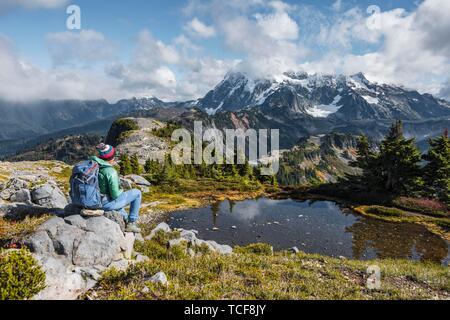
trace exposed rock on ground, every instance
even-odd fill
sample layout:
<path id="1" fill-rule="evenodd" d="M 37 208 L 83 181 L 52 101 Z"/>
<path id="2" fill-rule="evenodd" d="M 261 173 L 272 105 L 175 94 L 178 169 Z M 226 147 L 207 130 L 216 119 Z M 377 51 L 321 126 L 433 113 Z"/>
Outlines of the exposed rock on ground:
<path id="1" fill-rule="evenodd" d="M 103 271 L 110 267 L 114 267 L 121 270 L 125 269 L 130 265 L 135 238 L 134 234 L 128 233 L 123 233 L 119 224 L 105 217 L 95 217 L 86 219 L 79 215 L 73 215 L 65 218 L 59 217 L 52 218 L 44 223 L 32 234 L 23 240 L 23 244 L 27 246 L 44 268 L 47 278 L 46 282 L 47 288 L 37 295 L 36 299 L 56 300 L 63 299 L 75 299 L 81 294 L 93 287 Z"/>
<path id="2" fill-rule="evenodd" d="M 180 245 L 184 242 L 188 244 L 188 247 L 197 247 L 206 246 L 210 251 L 225 255 L 229 255 L 233 253 L 233 250 L 231 246 L 218 244 L 217 242 L 210 240 L 207 241 L 197 238 L 198 231 L 192 230 L 177 229 L 174 231 L 178 231 L 180 235 L 179 238 L 169 240 L 167 244 L 169 248 Z M 145 238 L 146 240 L 150 240 L 154 238 L 158 232 L 162 232 L 167 233 L 172 232 L 171 228 L 165 223 L 160 223 L 156 228 L 151 231 L 150 235 Z"/>

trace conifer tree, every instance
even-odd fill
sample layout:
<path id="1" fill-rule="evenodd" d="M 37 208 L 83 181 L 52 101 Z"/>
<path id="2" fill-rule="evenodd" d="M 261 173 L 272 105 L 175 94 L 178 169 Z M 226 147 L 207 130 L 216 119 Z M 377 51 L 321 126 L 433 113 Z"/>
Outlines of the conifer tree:
<path id="1" fill-rule="evenodd" d="M 131 168 L 132 173 L 138 175 L 142 174 L 142 171 L 137 154 L 134 154 L 131 158 L 130 162 Z"/>
<path id="2" fill-rule="evenodd" d="M 416 185 L 417 180 L 420 175 L 419 161 L 421 160 L 421 155 L 415 144 L 415 139 L 406 139 L 403 134 L 403 126 L 401 121 L 397 121 L 391 128 L 389 133 L 382 142 L 380 146 L 380 151 L 376 159 L 369 164 L 369 169 L 374 177 L 380 178 L 381 186 L 385 190 L 397 194 L 403 194 L 414 189 Z"/>
<path id="3" fill-rule="evenodd" d="M 425 185 L 425 192 L 427 196 L 435 197 L 445 202 L 450 203 L 450 140 L 448 136 L 448 130 L 445 130 L 442 136 L 438 138 L 429 140 L 430 147 L 428 153 L 422 157 L 427 163 L 423 171 L 423 177 Z"/>
<path id="4" fill-rule="evenodd" d="M 130 159 L 128 155 L 128 154 L 125 153 L 120 156 L 120 160 L 119 164 L 120 170 L 119 170 L 121 175 L 124 176 L 128 175 L 132 173 L 132 169 Z"/>

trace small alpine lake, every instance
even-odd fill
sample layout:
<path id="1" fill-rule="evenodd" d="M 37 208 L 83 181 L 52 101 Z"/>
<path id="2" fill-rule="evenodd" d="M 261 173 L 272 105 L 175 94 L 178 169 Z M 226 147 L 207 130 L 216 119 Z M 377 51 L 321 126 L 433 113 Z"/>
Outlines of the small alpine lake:
<path id="1" fill-rule="evenodd" d="M 221 244 L 238 245 L 245 245 L 258 242 L 269 243 L 277 250 L 284 250 L 296 247 L 301 251 L 335 257 L 341 256 L 352 259 L 367 260 L 377 258 L 388 258 L 435 262 L 447 265 L 450 261 L 450 243 L 420 225 L 405 223 L 391 223 L 358 215 L 351 210 L 337 203 L 329 201 L 304 200 L 259 198 L 259 199 L 235 202 L 227 200 L 216 203 L 208 207 L 174 212 L 166 219 L 171 228 L 194 229 L 199 231 L 199 239 L 214 240 Z"/>

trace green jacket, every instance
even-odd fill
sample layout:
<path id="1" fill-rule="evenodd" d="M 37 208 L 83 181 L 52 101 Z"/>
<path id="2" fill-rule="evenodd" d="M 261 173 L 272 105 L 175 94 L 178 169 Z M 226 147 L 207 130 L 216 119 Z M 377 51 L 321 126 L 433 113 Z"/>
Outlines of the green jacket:
<path id="1" fill-rule="evenodd" d="M 90 159 L 98 163 L 100 167 L 98 179 L 99 179 L 99 186 L 101 194 L 109 196 L 111 200 L 117 199 L 123 192 L 120 187 L 120 181 L 119 176 L 115 168 L 109 163 L 93 155 Z"/>

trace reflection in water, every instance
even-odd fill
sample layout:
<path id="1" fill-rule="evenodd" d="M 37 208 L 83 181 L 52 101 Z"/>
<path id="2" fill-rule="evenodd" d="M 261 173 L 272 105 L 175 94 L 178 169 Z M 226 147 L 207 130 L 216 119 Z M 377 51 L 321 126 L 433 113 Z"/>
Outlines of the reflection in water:
<path id="1" fill-rule="evenodd" d="M 387 258 L 397 258 L 417 260 L 428 260 L 445 263 L 450 262 L 449 243 L 428 231 L 425 227 L 417 225 L 400 223 L 392 223 L 371 219 L 357 215 L 350 210 L 330 201 L 316 201 L 274 200 L 266 198 L 255 200 L 249 200 L 237 202 L 225 201 L 216 203 L 206 208 L 182 211 L 172 214 L 169 223 L 172 227 L 199 230 L 199 238 L 214 240 L 232 245 L 244 245 L 257 242 L 264 242 L 272 244 L 275 250 L 287 249 L 295 246 L 306 252 L 360 259 Z"/>
<path id="2" fill-rule="evenodd" d="M 437 257 L 446 258 L 448 251 L 448 246 L 444 240 L 432 234 L 421 226 L 413 224 L 406 224 L 390 223 L 386 222 L 382 224 L 378 221 L 373 219 L 362 219 L 346 229 L 353 234 L 353 257 L 357 259 L 363 259 L 367 253 L 368 250 L 373 249 L 379 258 L 389 258 L 423 260 L 433 260 Z"/>

